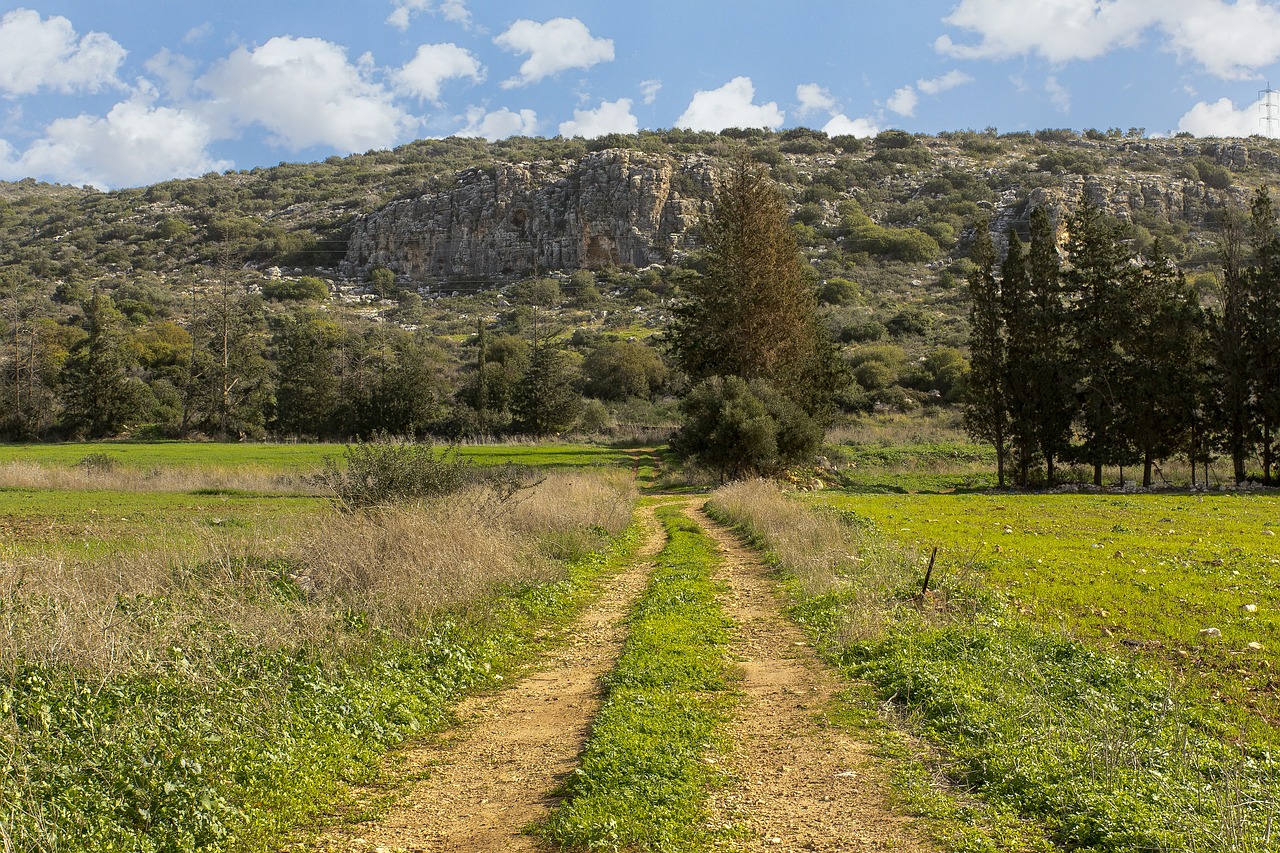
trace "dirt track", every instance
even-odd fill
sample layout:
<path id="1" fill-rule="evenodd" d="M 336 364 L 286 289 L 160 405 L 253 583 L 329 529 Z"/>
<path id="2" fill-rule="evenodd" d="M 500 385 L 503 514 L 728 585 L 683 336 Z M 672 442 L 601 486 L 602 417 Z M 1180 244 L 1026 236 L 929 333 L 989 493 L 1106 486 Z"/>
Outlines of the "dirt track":
<path id="1" fill-rule="evenodd" d="M 520 831 L 556 805 L 552 792 L 574 767 L 601 699 L 601 678 L 611 670 L 625 638 L 624 617 L 643 589 L 664 537 L 650 509 L 644 516 L 648 538 L 635 565 L 616 577 L 600 600 L 564 632 L 563 641 L 531 673 L 506 689 L 470 697 L 457 709 L 462 724 L 443 735 L 413 744 L 403 753 L 397 771 L 412 780 L 392 808 L 371 822 L 335 826 L 317 840 L 292 849 L 333 853 L 542 850 L 546 847 Z M 711 806 L 715 821 L 746 826 L 752 837 L 724 849 L 822 851 L 927 850 L 912 837 L 904 820 L 891 814 L 884 804 L 882 780 L 865 747 L 824 722 L 823 712 L 838 687 L 835 679 L 804 644 L 798 630 L 781 615 L 779 601 L 760 561 L 690 503 L 688 511 L 722 545 L 727 614 L 739 625 L 730 651 L 743 672 L 742 699 L 729 737 L 737 748 L 722 759 L 736 783 L 715 793 Z"/>

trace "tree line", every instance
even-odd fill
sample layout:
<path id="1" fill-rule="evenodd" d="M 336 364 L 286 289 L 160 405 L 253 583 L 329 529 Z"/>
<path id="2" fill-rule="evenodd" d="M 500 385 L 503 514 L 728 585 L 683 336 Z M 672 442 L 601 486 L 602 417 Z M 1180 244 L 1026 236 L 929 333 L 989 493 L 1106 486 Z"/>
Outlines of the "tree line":
<path id="1" fill-rule="evenodd" d="M 123 296 L 99 290 L 85 294 L 66 317 L 58 318 L 14 297 L 0 323 L 0 438 L 10 440 L 100 438 L 124 435 L 179 438 L 258 439 L 270 437 L 346 439 L 384 432 L 405 437 L 526 435 L 543 436 L 572 429 L 603 433 L 627 406 L 639 419 L 662 415 L 660 403 L 671 376 L 659 352 L 645 341 L 585 329 L 570 334 L 555 321 L 554 309 L 565 301 L 555 280 L 521 282 L 511 289 L 512 307 L 499 332 L 480 324 L 462 341 L 389 322 L 373 322 L 303 300 L 272 303 L 225 274 L 193 293 L 184 318 L 153 317 L 144 322 L 122 310 Z M 6 281 L 11 295 L 22 284 Z"/>
<path id="2" fill-rule="evenodd" d="M 1191 462 L 1193 486 L 1196 468 L 1220 457 L 1230 458 L 1235 483 L 1246 481 L 1252 461 L 1260 458 L 1263 483 L 1275 482 L 1276 425 L 1280 424 L 1280 230 L 1268 188 L 1259 188 L 1248 213 L 1234 211 L 1227 216 L 1220 240 L 1221 268 L 1217 293 L 1197 294 L 1157 242 L 1141 257 L 1129 247 L 1123 226 L 1105 215 L 1086 193 L 1067 220 L 1065 252 L 1060 253 L 1055 226 L 1043 206 L 1031 213 L 1028 244 L 1011 230 L 1004 258 L 999 257 L 987 223 L 979 224 L 973 254 L 976 270 L 969 283 L 971 360 L 964 424 L 972 436 L 995 446 L 999 484 L 1054 483 L 1060 464 L 1089 465 L 1095 485 L 1102 485 L 1102 467 L 1141 466 L 1143 486 L 1153 485 L 1153 467 L 1178 455 Z"/>

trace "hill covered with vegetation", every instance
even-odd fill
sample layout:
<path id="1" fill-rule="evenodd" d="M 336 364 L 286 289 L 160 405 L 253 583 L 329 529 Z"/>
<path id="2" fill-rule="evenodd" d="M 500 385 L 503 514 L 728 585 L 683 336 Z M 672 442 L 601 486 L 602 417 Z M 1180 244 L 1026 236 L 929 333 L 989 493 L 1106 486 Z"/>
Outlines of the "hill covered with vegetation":
<path id="1" fill-rule="evenodd" d="M 867 140 L 800 129 L 778 132 L 731 129 L 717 133 L 672 130 L 596 139 L 423 140 L 389 151 L 242 171 L 110 192 L 26 182 L 0 185 L 0 395 L 9 414 L 1 428 L 9 439 L 123 434 L 347 437 L 383 429 L 402 434 L 460 435 L 615 431 L 624 426 L 663 427 L 672 423 L 670 400 L 684 379 L 667 366 L 654 338 L 670 323 L 672 302 L 703 272 L 697 228 L 726 159 L 742 154 L 766 167 L 787 198 L 794 232 L 852 378 L 840 403 L 847 412 L 955 405 L 967 370 L 968 296 L 974 223 L 986 219 L 999 244 L 1010 229 L 1026 238 L 1032 211 L 1047 209 L 1065 246 L 1068 217 L 1085 194 L 1124 229 L 1126 244 L 1140 256 L 1158 239 L 1204 302 L 1217 300 L 1219 232 L 1229 211 L 1246 209 L 1255 189 L 1280 175 L 1280 146 L 1269 140 L 1149 139 L 1134 131 L 954 132 L 927 138 L 889 129 Z"/>

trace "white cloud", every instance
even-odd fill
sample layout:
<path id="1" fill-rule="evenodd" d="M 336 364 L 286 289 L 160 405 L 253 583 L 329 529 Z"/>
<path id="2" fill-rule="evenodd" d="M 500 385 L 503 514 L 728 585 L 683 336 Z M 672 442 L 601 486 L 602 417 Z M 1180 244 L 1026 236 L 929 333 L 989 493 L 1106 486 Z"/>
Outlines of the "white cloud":
<path id="1" fill-rule="evenodd" d="M 39 12 L 19 7 L 0 18 L 0 91 L 10 95 L 28 95 L 44 89 L 68 93 L 76 91 L 95 92 L 108 87 L 122 87 L 116 73 L 128 52 L 105 33 L 92 32 L 78 39 L 70 20 L 56 15 L 42 21 Z"/>
<path id="2" fill-rule="evenodd" d="M 916 86 L 921 92 L 927 95 L 936 95 L 972 82 L 974 78 L 964 72 L 953 70 L 937 78 L 917 80 Z"/>
<path id="3" fill-rule="evenodd" d="M 1168 0 L 1158 3 L 1147 0 L 1044 0 L 1030 5 L 1020 0 L 962 0 L 944 23 L 974 32 L 981 40 L 975 44 L 958 44 L 948 35 L 939 36 L 934 47 L 941 53 L 963 59 L 1001 59 L 1035 53 L 1054 63 L 1098 58 L 1116 48 L 1135 45 L 1148 30 L 1156 29 L 1162 38 L 1164 48 L 1201 65 L 1207 71 L 1222 78 L 1245 78 L 1280 59 L 1280 9 L 1261 0 Z"/>
<path id="4" fill-rule="evenodd" d="M 189 57 L 171 52 L 168 48 L 163 48 L 145 63 L 146 70 L 160 81 L 167 96 L 175 100 L 185 100 L 193 83 L 196 70 L 196 62 Z"/>
<path id="5" fill-rule="evenodd" d="M 1044 88 L 1055 108 L 1064 113 L 1069 112 L 1071 103 L 1071 97 L 1069 91 L 1059 83 L 1056 77 L 1051 76 L 1046 79 Z"/>
<path id="6" fill-rule="evenodd" d="M 919 96 L 911 85 L 907 85 L 896 90 L 886 103 L 886 107 L 891 111 L 904 116 L 913 116 L 919 100 Z"/>
<path id="7" fill-rule="evenodd" d="M 471 23 L 471 15 L 464 0 L 442 0 L 438 4 L 432 0 L 392 0 L 393 10 L 385 21 L 404 32 L 409 27 L 412 17 L 423 12 L 438 13 L 447 20 L 469 27 Z"/>
<path id="8" fill-rule="evenodd" d="M 1178 130 L 1202 137 L 1245 137 L 1266 131 L 1261 121 L 1263 101 L 1259 100 L 1238 110 L 1230 99 L 1223 98 L 1213 103 L 1199 102 L 1179 120 Z"/>
<path id="9" fill-rule="evenodd" d="M 815 83 L 799 84 L 796 89 L 796 96 L 801 108 L 796 112 L 800 117 L 821 113 L 831 113 L 836 107 L 836 103 L 828 90 Z"/>
<path id="10" fill-rule="evenodd" d="M 821 129 L 830 136 L 848 135 L 860 137 L 870 137 L 876 135 L 880 129 L 873 119 L 863 117 L 852 119 L 843 114 L 837 114 Z"/>
<path id="11" fill-rule="evenodd" d="M 651 104 L 655 102 L 657 96 L 663 85 L 661 81 L 657 80 L 645 80 L 640 83 L 640 89 L 644 104 Z"/>
<path id="12" fill-rule="evenodd" d="M 142 91 L 129 100 L 115 105 L 105 117 L 83 115 L 54 121 L 46 128 L 45 135 L 20 155 L 0 139 L 0 175 L 12 181 L 27 176 L 101 187 L 140 186 L 175 177 L 190 177 L 233 166 L 229 161 L 215 160 L 206 149 L 214 135 L 207 123 L 192 112 L 166 107 L 154 107 L 150 102 L 154 92 Z"/>
<path id="13" fill-rule="evenodd" d="M 349 152 L 385 147 L 396 142 L 416 128 L 419 122 L 393 104 L 389 91 L 368 81 L 359 67 L 351 64 L 341 46 L 315 38 L 276 37 L 254 50 L 239 48 L 199 80 L 198 85 L 213 96 L 208 112 L 228 128 L 257 122 L 270 132 L 269 143 L 296 151 L 318 145 Z"/>
<path id="14" fill-rule="evenodd" d="M 525 108 L 516 113 L 505 108 L 492 112 L 487 112 L 481 107 L 470 107 L 466 113 L 467 126 L 454 135 L 462 137 L 479 137 L 491 142 L 514 136 L 531 136 L 536 134 L 538 123 L 535 111 Z"/>
<path id="15" fill-rule="evenodd" d="M 728 127 L 776 129 L 784 123 L 785 115 L 773 101 L 762 105 L 754 104 L 755 90 L 751 78 L 743 76 L 735 78 L 716 90 L 696 91 L 686 111 L 675 121 L 675 126 L 699 130 L 718 131 Z"/>
<path id="16" fill-rule="evenodd" d="M 441 86 L 446 80 L 458 78 L 469 78 L 478 83 L 485 79 L 485 69 L 471 52 L 452 43 L 419 46 L 413 59 L 392 75 L 397 89 L 403 93 L 439 104 Z"/>
<path id="17" fill-rule="evenodd" d="M 595 110 L 574 110 L 573 120 L 560 123 L 559 134 L 565 137 L 595 138 L 610 133 L 635 134 L 639 128 L 637 118 L 630 112 L 632 104 L 631 99 L 623 98 L 614 102 L 602 101 L 599 108 Z"/>
<path id="18" fill-rule="evenodd" d="M 501 84 L 505 89 L 531 84 L 564 70 L 576 68 L 583 69 L 614 59 L 613 40 L 593 37 L 586 26 L 577 18 L 556 18 L 542 24 L 522 18 L 493 40 L 495 44 L 513 53 L 530 55 L 520 68 L 520 76 L 505 81 Z"/>

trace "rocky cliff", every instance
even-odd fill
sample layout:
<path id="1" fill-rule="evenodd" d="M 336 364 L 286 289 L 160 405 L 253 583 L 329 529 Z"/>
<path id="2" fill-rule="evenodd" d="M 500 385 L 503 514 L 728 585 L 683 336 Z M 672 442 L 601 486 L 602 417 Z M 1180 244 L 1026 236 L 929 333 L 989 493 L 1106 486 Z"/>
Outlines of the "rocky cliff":
<path id="1" fill-rule="evenodd" d="M 690 245 L 690 233 L 710 195 L 712 171 L 709 157 L 651 154 L 629 150 L 607 150 L 565 163 L 503 163 L 459 171 L 453 188 L 441 192 L 400 200 L 354 220 L 342 269 L 347 275 L 361 275 L 377 264 L 419 278 L 522 276 L 553 269 L 599 268 L 629 264 L 639 267 L 670 259 L 675 252 Z"/>

